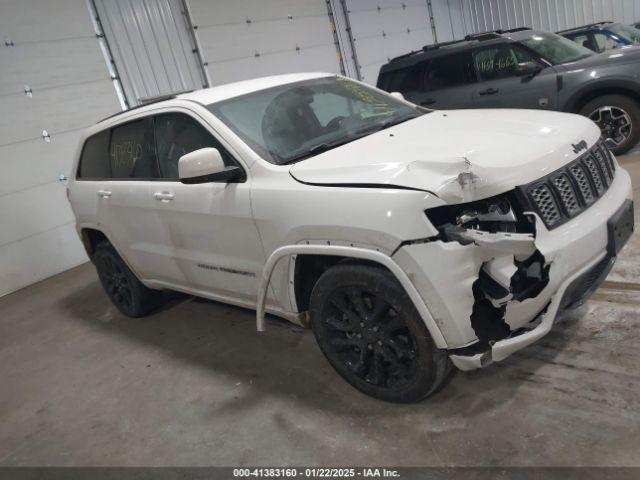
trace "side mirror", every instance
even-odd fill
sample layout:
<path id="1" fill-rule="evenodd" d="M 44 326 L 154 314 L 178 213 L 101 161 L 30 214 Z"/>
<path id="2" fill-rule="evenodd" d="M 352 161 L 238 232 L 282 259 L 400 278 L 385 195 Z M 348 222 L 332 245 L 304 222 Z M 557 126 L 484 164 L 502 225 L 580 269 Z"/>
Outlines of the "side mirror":
<path id="1" fill-rule="evenodd" d="M 528 76 L 534 76 L 542 71 L 542 67 L 534 62 L 525 62 L 523 63 L 519 63 L 516 67 L 516 72 L 517 76 L 525 77 Z"/>
<path id="2" fill-rule="evenodd" d="M 241 173 L 241 169 L 236 166 L 226 166 L 218 149 L 208 147 L 191 152 L 180 157 L 178 164 L 178 170 L 180 181 L 185 184 L 194 184 L 214 182 L 230 182 L 239 177 Z"/>
<path id="3" fill-rule="evenodd" d="M 390 92 L 390 95 L 395 98 L 401 100 L 405 100 L 405 98 L 403 94 L 399 92 Z"/>

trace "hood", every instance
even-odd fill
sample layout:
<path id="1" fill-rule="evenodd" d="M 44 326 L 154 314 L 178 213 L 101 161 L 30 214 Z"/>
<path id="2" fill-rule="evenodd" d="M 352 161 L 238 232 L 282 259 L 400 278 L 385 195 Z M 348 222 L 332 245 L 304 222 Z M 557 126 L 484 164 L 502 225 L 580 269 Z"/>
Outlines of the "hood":
<path id="1" fill-rule="evenodd" d="M 450 204 L 486 198 L 512 189 L 516 186 L 531 182 L 557 169 L 577 157 L 573 145 L 585 140 L 589 147 L 599 139 L 600 131 L 592 121 L 578 115 L 532 110 L 475 110 L 435 111 L 344 145 L 293 165 L 289 171 L 295 179 L 303 183 L 333 186 L 389 186 L 430 191 Z"/>
<path id="2" fill-rule="evenodd" d="M 601 53 L 597 53 L 576 61 L 563 64 L 562 65 L 565 69 L 570 70 L 590 68 L 592 67 L 609 66 L 627 63 L 638 63 L 640 60 L 640 46 L 630 45 L 620 48 L 612 49 Z"/>

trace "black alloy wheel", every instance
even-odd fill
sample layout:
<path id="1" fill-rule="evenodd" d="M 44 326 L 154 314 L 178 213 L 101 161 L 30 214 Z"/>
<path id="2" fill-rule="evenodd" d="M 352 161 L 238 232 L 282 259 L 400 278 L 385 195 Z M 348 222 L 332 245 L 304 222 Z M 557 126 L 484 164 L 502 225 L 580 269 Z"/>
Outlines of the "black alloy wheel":
<path id="1" fill-rule="evenodd" d="M 162 301 L 162 291 L 153 290 L 143 285 L 118 254 L 109 242 L 103 242 L 97 246 L 91 258 L 96 268 L 98 276 L 105 291 L 114 305 L 124 314 L 130 317 L 140 317 L 147 314 L 160 305 Z"/>
<path id="2" fill-rule="evenodd" d="M 346 264 L 333 267 L 321 276 L 312 292 L 310 313 L 313 331 L 323 352 L 336 371 L 351 384 L 368 395 L 388 401 L 401 402 L 417 401 L 433 393 L 444 380 L 451 367 L 447 354 L 436 348 L 424 324 L 407 295 L 390 273 L 380 268 L 360 265 Z"/>

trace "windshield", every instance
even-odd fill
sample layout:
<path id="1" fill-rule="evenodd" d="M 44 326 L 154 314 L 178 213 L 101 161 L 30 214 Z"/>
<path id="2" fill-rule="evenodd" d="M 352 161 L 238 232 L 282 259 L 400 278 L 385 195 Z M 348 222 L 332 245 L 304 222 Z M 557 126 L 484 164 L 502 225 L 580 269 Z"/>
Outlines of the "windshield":
<path id="1" fill-rule="evenodd" d="M 575 61 L 595 54 L 591 50 L 587 49 L 564 37 L 555 34 L 538 32 L 520 42 L 534 51 L 543 58 L 553 64 L 561 64 Z"/>
<path id="2" fill-rule="evenodd" d="M 640 30 L 633 27 L 617 23 L 611 24 L 606 27 L 608 30 L 631 43 L 640 43 Z"/>
<path id="3" fill-rule="evenodd" d="M 424 114 L 425 110 L 405 103 L 385 93 L 341 77 L 327 77 L 288 84 L 251 93 L 208 105 L 207 108 L 226 124 L 252 148 L 267 161 L 277 164 L 292 163 L 370 134 L 379 130 Z"/>

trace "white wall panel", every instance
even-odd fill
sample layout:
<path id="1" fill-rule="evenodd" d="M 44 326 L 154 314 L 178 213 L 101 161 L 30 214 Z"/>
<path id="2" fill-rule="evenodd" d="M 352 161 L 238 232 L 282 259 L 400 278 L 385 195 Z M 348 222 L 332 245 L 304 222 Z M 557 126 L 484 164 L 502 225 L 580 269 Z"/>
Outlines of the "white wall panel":
<path id="1" fill-rule="evenodd" d="M 381 66 L 392 58 L 413 50 L 419 50 L 422 46 L 433 43 L 428 10 L 426 0 L 381 0 L 377 1 L 365 0 L 346 0 L 347 7 L 362 80 L 372 84 L 376 83 L 378 72 Z"/>
<path id="2" fill-rule="evenodd" d="M 3 246 L 0 250 L 0 296 L 18 288 L 31 284 L 56 273 L 63 271 L 87 261 L 86 255 L 76 232 L 73 223 L 68 223 Z"/>
<path id="3" fill-rule="evenodd" d="M 305 71 L 317 71 L 340 72 L 340 65 L 328 15 L 326 0 L 272 0 L 265 2 L 258 0 L 220 0 L 214 4 L 207 0 L 188 0 L 189 6 L 209 77 L 214 85 L 267 75 Z"/>
<path id="4" fill-rule="evenodd" d="M 555 31 L 601 21 L 610 20 L 629 24 L 636 21 L 640 21 L 640 0 L 445 0 L 452 8 L 451 21 L 464 24 L 463 33 L 474 33 L 498 29 L 505 29 L 524 26 L 550 31 Z M 456 32 L 456 39 L 465 36 Z"/>
<path id="5" fill-rule="evenodd" d="M 77 145 L 80 130 L 94 123 L 102 117 L 119 110 L 119 104 L 94 32 L 84 0 L 2 0 L 0 4 L 0 32 L 3 42 L 0 48 L 0 164 L 2 171 L 0 183 L 0 296 L 74 266 L 87 259 L 73 228 L 73 218 L 65 194 L 65 186 L 56 180 L 60 174 L 68 174 Z M 24 85 L 29 85 L 33 91 L 32 98 L 24 94 Z M 47 143 L 40 137 L 44 129 L 52 136 Z"/>
<path id="6" fill-rule="evenodd" d="M 58 134 L 53 134 L 49 143 L 44 142 L 41 138 L 0 146 L 0 159 L 2 170 L 2 181 L 0 181 L 0 203 L 3 196 L 37 186 L 49 183 L 59 183 L 58 177 L 62 173 L 69 174 L 69 159 L 73 157 L 78 146 L 78 132 L 74 131 Z M 56 155 L 50 155 L 53 150 Z"/>

